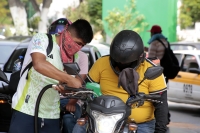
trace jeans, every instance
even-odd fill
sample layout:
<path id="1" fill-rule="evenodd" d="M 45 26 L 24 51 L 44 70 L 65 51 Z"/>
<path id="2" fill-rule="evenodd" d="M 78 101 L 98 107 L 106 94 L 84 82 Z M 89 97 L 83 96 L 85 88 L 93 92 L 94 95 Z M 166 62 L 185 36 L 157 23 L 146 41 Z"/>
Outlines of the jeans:
<path id="1" fill-rule="evenodd" d="M 72 132 L 78 118 L 79 119 L 81 116 L 81 108 L 76 102 L 76 108 L 75 112 L 72 113 L 75 115 L 69 114 L 67 114 L 63 115 L 62 120 L 63 118 L 63 123 L 62 127 L 63 125 L 62 133 L 72 133 Z M 69 101 L 69 99 L 61 99 L 60 102 L 61 107 L 66 106 L 66 105 Z"/>
<path id="2" fill-rule="evenodd" d="M 138 133 L 154 133 L 155 129 L 155 120 L 151 120 L 151 121 L 143 123 L 137 124 L 138 127 L 137 132 Z M 81 126 L 77 124 L 74 126 L 74 129 L 72 133 L 86 133 L 86 128 L 87 124 L 83 125 L 85 126 Z"/>
<path id="3" fill-rule="evenodd" d="M 81 126 L 77 124 L 75 125 L 72 133 L 86 133 L 87 122 L 85 125 Z"/>
<path id="4" fill-rule="evenodd" d="M 13 111 L 12 117 L 11 121 L 10 126 L 8 133 L 35 133 L 34 130 L 35 129 L 34 124 L 34 116 L 28 115 L 18 111 L 14 110 Z M 59 123 L 59 119 L 54 119 L 38 118 L 38 133 L 58 133 L 60 132 Z"/>
<path id="5" fill-rule="evenodd" d="M 143 123 L 138 124 L 137 123 L 138 127 L 137 133 L 154 133 L 155 129 L 155 123 L 156 121 L 155 120 L 151 120 L 151 121 Z"/>

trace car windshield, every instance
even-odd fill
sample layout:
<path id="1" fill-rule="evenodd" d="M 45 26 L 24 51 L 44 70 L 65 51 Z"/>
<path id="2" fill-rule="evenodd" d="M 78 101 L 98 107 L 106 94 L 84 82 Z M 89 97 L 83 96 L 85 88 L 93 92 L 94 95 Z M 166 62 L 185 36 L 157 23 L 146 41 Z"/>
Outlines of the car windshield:
<path id="1" fill-rule="evenodd" d="M 95 44 L 92 43 L 88 45 L 90 45 L 95 46 L 99 51 L 101 55 L 101 56 L 108 55 L 109 55 L 110 51 L 110 47 L 107 45 L 101 44 L 97 44 L 93 43 Z"/>
<path id="2" fill-rule="evenodd" d="M 0 63 L 3 64 L 7 61 L 13 50 L 13 46 L 7 45 L 0 45 L 0 51 L 1 49 L 0 55 L 1 59 L 0 57 Z"/>
<path id="3" fill-rule="evenodd" d="M 109 55 L 110 51 L 110 49 L 108 48 L 99 48 L 99 52 L 101 53 L 101 56 L 108 55 Z"/>

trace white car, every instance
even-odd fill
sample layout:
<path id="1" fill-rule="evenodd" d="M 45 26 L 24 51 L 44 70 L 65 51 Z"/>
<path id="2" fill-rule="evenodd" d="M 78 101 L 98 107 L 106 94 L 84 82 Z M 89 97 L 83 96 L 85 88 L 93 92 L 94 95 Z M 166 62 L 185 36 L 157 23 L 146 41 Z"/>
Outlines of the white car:
<path id="1" fill-rule="evenodd" d="M 179 61 L 180 67 L 181 65 L 181 70 L 176 77 L 176 78 L 169 80 L 168 85 L 168 100 L 170 101 L 182 103 L 193 104 L 200 105 L 200 50 L 187 50 L 181 51 L 183 50 L 177 50 L 179 51 L 174 51 L 174 53 Z"/>
<path id="2" fill-rule="evenodd" d="M 99 51 L 101 55 L 102 56 L 111 54 L 110 53 L 110 46 L 111 45 L 102 43 L 96 42 L 92 42 L 87 45 L 90 45 L 96 47 Z"/>

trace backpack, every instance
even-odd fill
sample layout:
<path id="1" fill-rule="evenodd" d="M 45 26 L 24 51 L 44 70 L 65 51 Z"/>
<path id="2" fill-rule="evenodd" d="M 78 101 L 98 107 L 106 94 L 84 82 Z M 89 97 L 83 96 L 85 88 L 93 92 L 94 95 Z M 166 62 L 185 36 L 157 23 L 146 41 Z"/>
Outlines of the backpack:
<path id="1" fill-rule="evenodd" d="M 16 92 L 17 88 L 20 78 L 28 68 L 28 71 L 30 70 L 33 65 L 31 61 L 24 69 L 21 74 L 20 76 L 20 72 L 21 70 L 15 72 L 11 74 L 9 83 L 8 88 L 9 92 L 12 94 L 14 94 Z M 50 54 L 53 48 L 53 44 L 52 37 L 50 34 L 47 34 L 49 42 L 49 43 L 46 50 L 47 54 L 47 56 Z M 26 79 L 28 79 L 28 73 L 27 74 Z M 24 62 L 20 63 L 23 64 L 23 63 Z"/>
<path id="2" fill-rule="evenodd" d="M 180 70 L 180 68 L 178 60 L 172 50 L 171 50 L 169 42 L 168 43 L 168 49 L 165 45 L 160 39 L 156 39 L 165 47 L 165 51 L 163 57 L 160 61 L 160 64 L 164 69 L 163 73 L 166 78 L 169 79 L 174 79 L 177 75 Z"/>

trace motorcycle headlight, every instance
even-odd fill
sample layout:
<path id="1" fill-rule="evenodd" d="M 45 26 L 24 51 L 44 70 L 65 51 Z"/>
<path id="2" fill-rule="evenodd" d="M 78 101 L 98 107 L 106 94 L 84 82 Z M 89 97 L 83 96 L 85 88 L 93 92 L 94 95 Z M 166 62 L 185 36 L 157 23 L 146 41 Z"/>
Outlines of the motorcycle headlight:
<path id="1" fill-rule="evenodd" d="M 123 117 L 123 113 L 115 114 L 106 114 L 100 113 L 96 111 L 92 111 L 92 114 L 95 119 L 96 125 L 96 129 L 98 133 L 113 133 L 114 131 L 114 129 L 118 120 L 119 120 Z"/>

